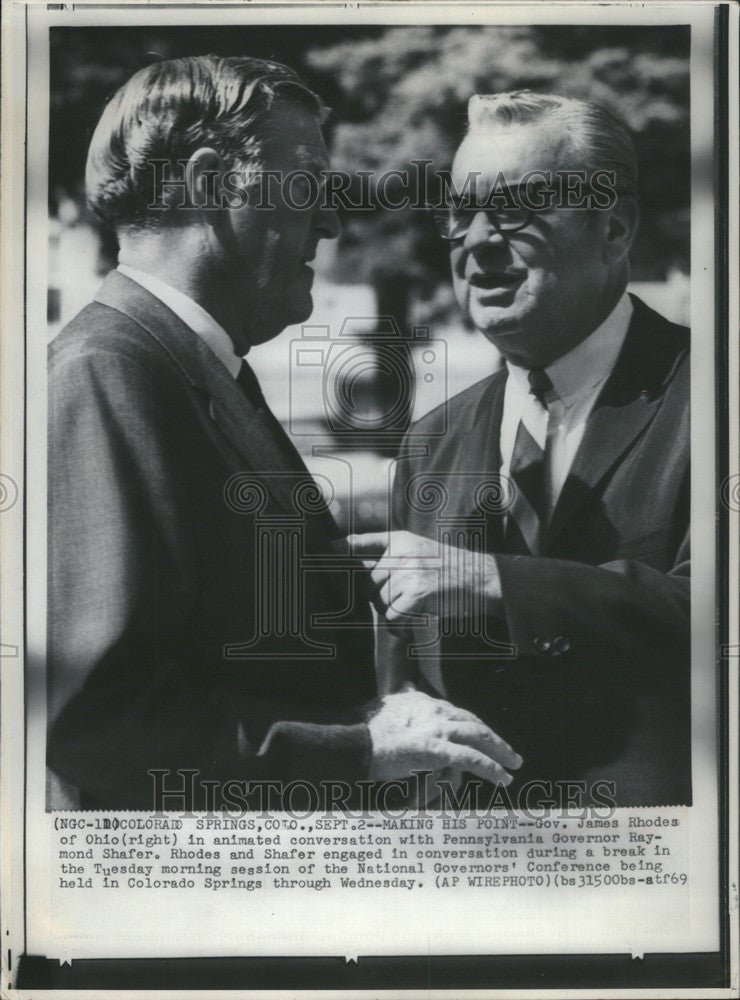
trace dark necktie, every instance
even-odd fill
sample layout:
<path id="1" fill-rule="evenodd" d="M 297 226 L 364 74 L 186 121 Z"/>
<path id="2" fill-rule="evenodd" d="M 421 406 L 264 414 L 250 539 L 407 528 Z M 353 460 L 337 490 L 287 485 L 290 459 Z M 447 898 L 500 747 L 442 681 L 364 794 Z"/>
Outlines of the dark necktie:
<path id="1" fill-rule="evenodd" d="M 529 432 L 522 419 L 518 427 L 510 468 L 510 476 L 516 488 L 516 495 L 508 516 L 506 536 L 507 551 L 522 554 L 537 554 L 539 550 L 539 538 L 548 518 L 548 503 L 545 478 L 545 452 Z M 544 369 L 533 369 L 528 376 L 531 394 L 543 409 L 547 411 L 546 394 L 552 387 L 552 382 Z"/>
<path id="2" fill-rule="evenodd" d="M 242 360 L 242 366 L 237 376 L 236 381 L 245 396 L 257 413 L 289 465 L 295 470 L 309 475 L 303 461 L 289 436 L 278 419 L 273 414 L 266 401 L 256 375 L 246 360 Z"/>
<path id="3" fill-rule="evenodd" d="M 314 482 L 301 457 L 283 426 L 270 409 L 265 399 L 257 377 L 249 364 L 243 360 L 236 382 L 271 433 L 272 437 L 293 469 L 300 473 L 300 478 L 309 483 Z M 306 515 L 306 519 L 321 524 L 325 533 L 332 539 L 339 539 L 341 535 L 333 516 L 323 500 L 312 500 L 311 513 Z M 350 602 L 367 605 L 371 602 L 369 575 L 358 562 L 357 567 L 359 571 L 352 574 Z M 338 573 L 340 580 L 339 585 L 343 600 L 346 600 L 346 568 Z M 311 548 L 311 542 L 307 539 L 306 544 Z"/>
<path id="4" fill-rule="evenodd" d="M 533 369 L 528 373 L 528 378 L 530 386 L 530 394 L 534 396 L 546 410 L 547 409 L 546 398 L 547 392 L 553 388 L 552 382 L 545 369 Z"/>
<path id="5" fill-rule="evenodd" d="M 250 365 L 243 359 L 242 364 L 236 380 L 242 391 L 251 404 L 259 411 L 264 412 L 268 410 L 263 393 L 258 380 Z"/>
<path id="6" fill-rule="evenodd" d="M 246 398 L 255 410 L 290 469 L 308 483 L 314 482 L 304 462 L 284 427 L 272 412 L 266 401 L 256 375 L 249 364 L 244 359 L 236 381 Z M 313 504 L 311 516 L 324 522 L 325 529 L 334 538 L 338 533 L 333 517 L 323 501 L 317 499 Z"/>

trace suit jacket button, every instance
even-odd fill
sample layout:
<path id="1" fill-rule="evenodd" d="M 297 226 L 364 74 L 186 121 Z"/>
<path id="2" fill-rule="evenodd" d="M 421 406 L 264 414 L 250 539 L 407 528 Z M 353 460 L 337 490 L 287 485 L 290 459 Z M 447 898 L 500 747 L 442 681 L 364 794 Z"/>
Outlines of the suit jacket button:
<path id="1" fill-rule="evenodd" d="M 571 648 L 571 644 L 570 640 L 562 636 L 558 636 L 553 641 L 553 653 L 559 655 L 568 652 Z"/>
<path id="2" fill-rule="evenodd" d="M 551 648 L 551 642 L 543 637 L 538 636 L 533 639 L 533 645 L 538 652 L 544 653 L 548 653 Z"/>

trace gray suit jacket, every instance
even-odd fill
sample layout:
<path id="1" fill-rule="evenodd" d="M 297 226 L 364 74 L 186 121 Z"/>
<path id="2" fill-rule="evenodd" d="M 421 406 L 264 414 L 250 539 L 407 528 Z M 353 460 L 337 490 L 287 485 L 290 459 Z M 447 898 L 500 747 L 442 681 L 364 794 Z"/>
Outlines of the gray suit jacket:
<path id="1" fill-rule="evenodd" d="M 589 418 L 584 437 L 549 524 L 539 557 L 506 552 L 503 524 L 506 505 L 494 501 L 500 463 L 499 440 L 506 375 L 505 369 L 471 387 L 419 421 L 408 435 L 394 485 L 394 526 L 459 544 L 480 545 L 498 556 L 505 619 L 490 619 L 476 636 L 470 623 L 442 638 L 441 687 L 448 698 L 479 714 L 526 759 L 516 785 L 532 781 L 611 781 L 620 805 L 690 803 L 690 627 L 689 518 L 690 514 L 689 331 L 670 323 L 633 296 L 634 313 L 622 353 Z M 426 680 L 424 656 L 420 660 L 422 684 Z"/>
<path id="2" fill-rule="evenodd" d="M 154 296 L 119 273 L 111 273 L 96 297 L 51 344 L 49 375 L 49 576 L 48 643 L 49 710 L 48 765 L 58 776 L 81 789 L 85 804 L 110 808 L 152 808 L 152 769 L 196 768 L 203 779 L 358 779 L 366 773 L 370 737 L 358 710 L 374 693 L 371 620 L 360 573 L 332 560 L 336 528 L 299 456 L 273 422 L 255 410 L 205 344 Z"/>

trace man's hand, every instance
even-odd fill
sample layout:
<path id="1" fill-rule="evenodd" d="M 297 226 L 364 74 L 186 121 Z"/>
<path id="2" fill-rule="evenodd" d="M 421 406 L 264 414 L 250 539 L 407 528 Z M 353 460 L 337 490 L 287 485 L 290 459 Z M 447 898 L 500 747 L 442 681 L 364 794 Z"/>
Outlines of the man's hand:
<path id="1" fill-rule="evenodd" d="M 523 759 L 504 741 L 472 713 L 412 689 L 384 696 L 377 713 L 368 720 L 372 744 L 372 756 L 369 777 L 375 780 L 386 780 L 408 777 L 415 770 L 429 770 L 437 772 L 450 768 L 460 771 L 468 771 L 495 784 L 509 785 L 513 778 L 506 769 L 518 769 Z"/>
<path id="2" fill-rule="evenodd" d="M 377 559 L 370 575 L 378 590 L 377 608 L 389 624 L 411 625 L 418 621 L 418 615 L 426 615 L 449 622 L 473 619 L 494 613 L 500 608 L 501 589 L 497 563 L 492 555 L 446 545 L 406 531 L 368 533 L 348 537 L 351 552 L 367 562 L 372 556 Z"/>

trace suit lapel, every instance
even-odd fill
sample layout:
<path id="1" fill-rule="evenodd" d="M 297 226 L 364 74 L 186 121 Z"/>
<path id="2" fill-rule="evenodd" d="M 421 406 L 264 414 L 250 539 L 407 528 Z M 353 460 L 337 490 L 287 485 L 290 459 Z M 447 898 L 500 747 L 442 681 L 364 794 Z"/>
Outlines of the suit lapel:
<path id="1" fill-rule="evenodd" d="M 456 473 L 451 476 L 449 510 L 458 512 L 464 517 L 484 518 L 486 526 L 486 550 L 491 551 L 499 548 L 503 537 L 503 517 L 505 513 L 507 492 L 498 493 L 501 462 L 500 447 L 500 428 L 502 418 L 507 371 L 504 367 L 490 381 L 476 406 L 472 410 L 459 436 L 456 428 L 450 429 L 462 443 Z"/>
<path id="2" fill-rule="evenodd" d="M 551 547 L 558 534 L 583 503 L 590 498 L 601 480 L 613 468 L 652 421 L 662 403 L 665 385 L 675 366 L 676 356 L 675 345 L 672 351 L 673 364 L 667 364 L 672 358 L 665 353 L 672 348 L 660 335 L 654 325 L 664 325 L 665 321 L 633 296 L 634 311 L 622 352 L 588 419 L 583 437 L 545 533 L 541 549 L 543 553 Z"/>
<path id="3" fill-rule="evenodd" d="M 286 436 L 280 437 L 264 418 L 250 403 L 236 382 L 203 341 L 165 305 L 136 282 L 114 270 L 108 276 L 96 297 L 96 301 L 125 313 L 147 331 L 167 353 L 189 382 L 209 396 L 209 413 L 217 427 L 244 460 L 246 465 L 264 480 L 272 497 L 286 513 L 294 516 L 300 512 L 296 505 L 294 492 L 301 477 L 311 480 L 310 473 Z M 327 511 L 308 518 L 313 528 L 330 537 L 336 537 L 337 529 L 331 514 Z"/>

